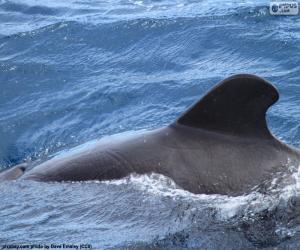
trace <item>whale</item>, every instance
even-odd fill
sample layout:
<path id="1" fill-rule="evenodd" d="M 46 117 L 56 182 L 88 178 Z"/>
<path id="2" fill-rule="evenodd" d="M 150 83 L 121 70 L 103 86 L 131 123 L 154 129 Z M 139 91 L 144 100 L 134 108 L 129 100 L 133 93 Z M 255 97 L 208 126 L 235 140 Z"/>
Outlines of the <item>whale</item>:
<path id="1" fill-rule="evenodd" d="M 127 136 L 116 137 L 110 140 L 100 140 L 92 146 L 75 153 L 50 159 L 34 167 L 17 171 L 18 165 L 13 170 L 19 179 L 47 182 L 102 180 L 110 180 L 123 178 L 131 174 L 146 174 L 155 173 L 163 175 L 171 179 L 181 188 L 196 194 L 218 194 L 235 196 L 249 193 L 261 184 L 273 178 L 276 174 L 287 170 L 290 165 L 299 165 L 300 159 L 300 151 L 296 148 L 283 143 L 272 134 L 268 128 L 266 118 L 267 111 L 279 98 L 279 93 L 273 85 L 263 78 L 249 74 L 237 74 L 229 77 L 218 83 L 182 114 L 172 123 L 164 127 Z M 5 171 L 0 175 L 0 179 L 5 179 Z"/>
<path id="2" fill-rule="evenodd" d="M 27 163 L 21 163 L 7 170 L 0 173 L 0 181 L 14 180 L 17 179 L 23 175 L 27 167 Z"/>

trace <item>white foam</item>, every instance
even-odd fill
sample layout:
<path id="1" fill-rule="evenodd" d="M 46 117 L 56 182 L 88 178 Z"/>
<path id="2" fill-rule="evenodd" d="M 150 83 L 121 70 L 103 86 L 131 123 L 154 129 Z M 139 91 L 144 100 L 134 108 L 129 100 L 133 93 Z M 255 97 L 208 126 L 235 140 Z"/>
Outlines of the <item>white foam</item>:
<path id="1" fill-rule="evenodd" d="M 292 196 L 299 195 L 300 187 L 300 167 L 290 166 L 289 169 L 283 178 L 274 178 L 270 184 L 267 192 L 263 194 L 256 191 L 254 191 L 248 194 L 235 197 L 224 195 L 212 194 L 214 195 L 202 194 L 194 194 L 181 188 L 171 179 L 163 175 L 154 173 L 141 175 L 137 174 L 132 174 L 122 179 L 105 181 L 91 181 L 94 183 L 100 183 L 108 185 L 114 185 L 118 186 L 123 185 L 129 185 L 141 191 L 151 195 L 167 197 L 178 200 L 186 201 L 199 202 L 203 205 L 215 208 L 217 212 L 216 217 L 221 220 L 225 221 L 241 214 L 249 218 L 254 217 L 256 213 L 267 210 L 271 210 L 282 202 L 287 202 Z"/>

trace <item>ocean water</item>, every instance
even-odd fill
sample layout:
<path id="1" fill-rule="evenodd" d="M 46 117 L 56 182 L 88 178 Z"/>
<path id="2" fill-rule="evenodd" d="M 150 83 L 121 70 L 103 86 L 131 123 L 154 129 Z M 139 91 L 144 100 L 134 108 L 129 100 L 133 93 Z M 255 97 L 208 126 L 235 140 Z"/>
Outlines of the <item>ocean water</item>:
<path id="1" fill-rule="evenodd" d="M 272 133 L 288 144 L 300 147 L 300 16 L 269 16 L 268 1 L 188 0 L 107 0 L 99 1 L 77 0 L 52 1 L 46 0 L 28 0 L 12 1 L 0 0 L 0 170 L 24 161 L 44 160 L 59 153 L 63 154 L 75 146 L 92 143 L 95 139 L 123 132 L 157 128 L 168 124 L 216 83 L 224 78 L 237 73 L 254 73 L 274 83 L 280 93 L 280 100 L 268 112 L 268 123 Z M 0 244 L 91 244 L 94 249 L 300 249 L 300 172 L 297 166 L 290 166 L 290 175 L 276 179 L 273 186 L 263 194 L 254 192 L 248 195 L 233 197 L 217 195 L 196 195 L 180 189 L 172 180 L 160 175 L 133 175 L 118 181 L 72 183 L 50 183 L 18 182 L 0 183 Z"/>

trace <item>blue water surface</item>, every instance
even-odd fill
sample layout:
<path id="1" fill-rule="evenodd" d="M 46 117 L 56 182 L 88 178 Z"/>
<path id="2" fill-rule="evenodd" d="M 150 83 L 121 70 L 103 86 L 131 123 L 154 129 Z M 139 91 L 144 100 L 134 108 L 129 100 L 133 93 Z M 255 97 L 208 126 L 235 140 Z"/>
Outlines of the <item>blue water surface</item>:
<path id="1" fill-rule="evenodd" d="M 0 0 L 0 169 L 7 168 L 20 162 L 46 159 L 54 154 L 97 138 L 127 131 L 156 128 L 170 123 L 217 82 L 235 73 L 252 73 L 264 77 L 275 85 L 280 93 L 280 101 L 268 111 L 268 123 L 271 130 L 277 137 L 292 145 L 300 147 L 300 16 L 270 16 L 267 1 L 189 0 L 114 0 L 107 1 L 69 0 L 62 1 L 32 0 L 9 1 Z M 296 249 L 300 247 L 300 175 L 264 195 L 252 194 L 235 198 L 223 196 L 194 195 L 178 188 L 171 180 L 159 175 L 133 176 L 118 181 L 54 184 L 41 184 L 26 182 L 0 183 L 0 244 L 11 243 L 91 243 L 95 249 L 253 249 L 261 248 Z"/>

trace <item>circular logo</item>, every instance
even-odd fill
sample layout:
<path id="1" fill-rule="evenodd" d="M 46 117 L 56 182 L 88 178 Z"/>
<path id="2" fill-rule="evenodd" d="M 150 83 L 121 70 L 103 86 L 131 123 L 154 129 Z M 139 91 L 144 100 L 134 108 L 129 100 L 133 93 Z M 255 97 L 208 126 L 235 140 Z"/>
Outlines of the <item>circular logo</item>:
<path id="1" fill-rule="evenodd" d="M 276 13 L 277 12 L 279 8 L 277 4 L 273 4 L 271 8 L 272 8 L 272 12 Z"/>

